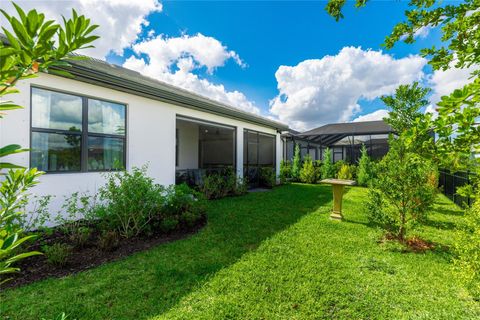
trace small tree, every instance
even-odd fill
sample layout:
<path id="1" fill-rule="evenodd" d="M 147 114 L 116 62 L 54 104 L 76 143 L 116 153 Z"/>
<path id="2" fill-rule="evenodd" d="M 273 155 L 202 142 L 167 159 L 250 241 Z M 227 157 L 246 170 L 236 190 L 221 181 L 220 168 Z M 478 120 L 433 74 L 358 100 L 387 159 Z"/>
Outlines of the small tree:
<path id="1" fill-rule="evenodd" d="M 331 159 L 331 150 L 328 148 L 326 148 L 323 159 L 323 164 L 321 169 L 322 175 L 322 179 L 326 179 L 333 178 L 335 174 L 335 169 Z"/>
<path id="2" fill-rule="evenodd" d="M 305 183 L 309 183 L 311 184 L 316 183 L 316 174 L 312 159 L 310 155 L 306 155 L 304 159 L 303 165 L 301 170 L 300 171 L 300 178 L 301 182 Z"/>
<path id="3" fill-rule="evenodd" d="M 297 143 L 295 146 L 295 150 L 294 155 L 292 169 L 292 178 L 296 181 L 298 181 L 300 177 L 301 164 L 300 147 Z"/>
<path id="4" fill-rule="evenodd" d="M 358 163 L 357 179 L 357 183 L 362 186 L 367 186 L 370 182 L 373 176 L 372 163 L 367 151 L 367 150 L 364 144 L 362 144 L 361 152 L 361 156 Z"/>
<path id="5" fill-rule="evenodd" d="M 400 241 L 403 242 L 409 228 L 426 217 L 427 211 L 433 203 L 436 193 L 435 187 L 431 185 L 429 179 L 431 171 L 431 163 L 414 153 L 404 151 L 401 141 L 390 140 L 391 149 L 379 164 L 378 173 L 377 177 L 373 183 L 373 187 L 369 192 L 369 197 L 366 208 L 370 221 L 380 226 Z"/>

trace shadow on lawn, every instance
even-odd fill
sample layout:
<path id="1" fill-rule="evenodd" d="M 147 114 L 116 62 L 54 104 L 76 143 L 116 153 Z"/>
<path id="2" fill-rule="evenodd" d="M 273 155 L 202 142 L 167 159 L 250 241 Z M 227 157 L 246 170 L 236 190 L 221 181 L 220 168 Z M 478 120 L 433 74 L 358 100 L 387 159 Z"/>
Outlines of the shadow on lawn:
<path id="1" fill-rule="evenodd" d="M 235 263 L 245 254 L 255 249 L 266 239 L 294 224 L 303 216 L 315 211 L 319 206 L 324 206 L 333 199 L 329 186 L 290 184 L 276 188 L 269 192 L 254 193 L 244 196 L 212 201 L 208 203 L 208 224 L 203 230 L 189 238 L 165 244 L 114 263 L 110 263 L 65 279 L 55 279 L 23 287 L 3 293 L 0 297 L 2 304 L 1 316 L 9 316 L 13 319 L 36 319 L 40 313 L 46 318 L 52 318 L 65 311 L 71 319 L 146 319 L 163 314 L 179 302 L 182 297 L 201 286 L 217 272 Z M 38 299 L 38 294 L 42 294 L 42 299 Z"/>

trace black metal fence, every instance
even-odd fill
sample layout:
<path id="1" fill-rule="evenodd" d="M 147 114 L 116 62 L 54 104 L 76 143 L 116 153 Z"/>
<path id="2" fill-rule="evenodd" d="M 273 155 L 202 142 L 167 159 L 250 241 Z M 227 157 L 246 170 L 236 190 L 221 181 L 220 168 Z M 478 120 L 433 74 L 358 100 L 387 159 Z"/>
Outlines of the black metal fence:
<path id="1" fill-rule="evenodd" d="M 463 206 L 471 206 L 473 201 L 472 199 L 461 196 L 457 194 L 457 188 L 465 185 L 470 184 L 473 179 L 475 174 L 470 172 L 464 171 L 452 173 L 447 170 L 439 170 L 439 185 L 445 195 L 458 205 Z"/>

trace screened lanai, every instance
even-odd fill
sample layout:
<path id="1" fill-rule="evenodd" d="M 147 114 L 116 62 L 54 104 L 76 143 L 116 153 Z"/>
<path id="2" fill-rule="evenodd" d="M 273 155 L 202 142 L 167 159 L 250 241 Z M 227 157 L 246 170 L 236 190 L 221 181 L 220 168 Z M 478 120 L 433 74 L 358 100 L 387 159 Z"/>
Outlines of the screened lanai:
<path id="1" fill-rule="evenodd" d="M 214 172 L 222 173 L 228 170 L 235 170 L 235 160 L 236 148 L 235 139 L 236 131 L 234 127 L 209 122 L 201 120 L 193 119 L 182 117 L 177 117 L 176 124 L 176 183 L 186 183 L 190 185 L 199 185 L 204 176 Z"/>
<path id="2" fill-rule="evenodd" d="M 294 145 L 299 144 L 302 158 L 308 153 L 315 160 L 322 160 L 324 155 L 325 149 L 328 148 L 332 151 L 332 161 L 337 161 L 341 160 L 356 164 L 360 156 L 360 150 L 363 144 L 366 146 L 369 156 L 374 159 L 382 158 L 388 151 L 388 135 L 394 133 L 391 127 L 384 120 L 379 121 L 356 122 L 346 123 L 328 124 L 302 133 L 291 131 L 282 135 L 284 142 L 284 158 L 289 160 L 293 159 L 294 153 Z"/>

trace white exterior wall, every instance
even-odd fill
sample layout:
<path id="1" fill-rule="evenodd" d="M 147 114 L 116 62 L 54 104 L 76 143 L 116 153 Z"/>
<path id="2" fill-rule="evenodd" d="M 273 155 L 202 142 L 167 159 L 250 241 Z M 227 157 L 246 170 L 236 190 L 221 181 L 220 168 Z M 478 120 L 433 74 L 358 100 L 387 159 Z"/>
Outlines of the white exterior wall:
<path id="1" fill-rule="evenodd" d="M 243 176 L 243 128 L 277 135 L 277 175 L 282 155 L 282 143 L 279 135 L 275 129 L 209 113 L 178 106 L 118 91 L 73 80 L 46 74 L 41 74 L 38 78 L 22 81 L 17 86 L 21 93 L 6 96 L 11 100 L 25 107 L 24 109 L 9 111 L 4 120 L 0 122 L 0 146 L 16 143 L 26 148 L 30 147 L 30 89 L 32 85 L 44 88 L 63 91 L 70 93 L 115 101 L 127 105 L 126 163 L 127 169 L 149 163 L 148 174 L 157 182 L 164 185 L 175 184 L 175 162 L 176 116 L 180 115 L 224 124 L 236 127 L 237 131 L 237 172 L 238 176 Z M 40 179 L 41 183 L 33 189 L 33 193 L 39 196 L 46 195 L 55 195 L 52 204 L 52 210 L 59 211 L 65 197 L 76 191 L 94 193 L 105 183 L 101 173 L 91 172 L 92 173 L 59 173 L 45 174 Z M 29 167 L 29 153 L 25 152 L 10 156 L 6 161 Z"/>

